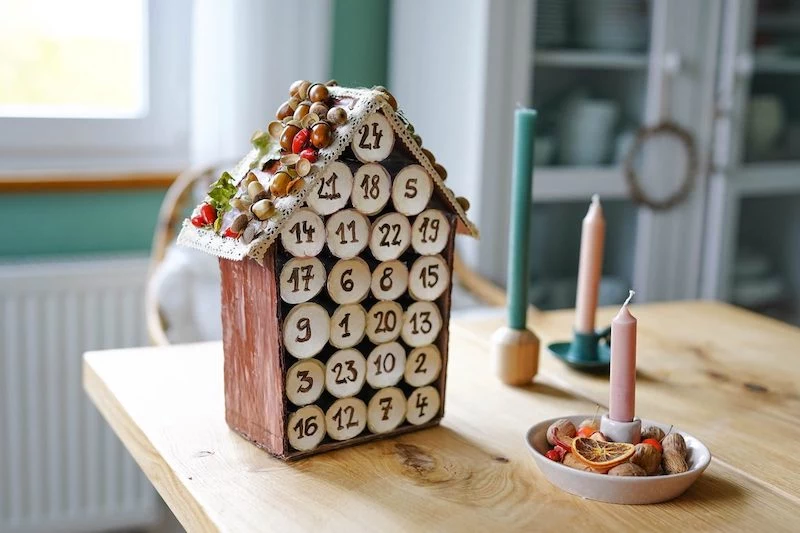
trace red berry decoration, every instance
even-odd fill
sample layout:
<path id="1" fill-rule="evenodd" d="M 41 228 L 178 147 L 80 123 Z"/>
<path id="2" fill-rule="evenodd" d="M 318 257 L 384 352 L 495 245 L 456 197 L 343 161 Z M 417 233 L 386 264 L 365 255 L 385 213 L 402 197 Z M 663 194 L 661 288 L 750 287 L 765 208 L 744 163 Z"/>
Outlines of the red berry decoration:
<path id="1" fill-rule="evenodd" d="M 225 237 L 234 238 L 238 238 L 240 234 L 234 231 L 230 227 L 225 230 L 224 235 Z"/>
<path id="2" fill-rule="evenodd" d="M 308 145 L 310 138 L 311 132 L 307 129 L 302 129 L 295 135 L 292 141 L 292 153 L 298 154 L 305 149 Z"/>
<path id="3" fill-rule="evenodd" d="M 213 224 L 217 217 L 217 213 L 215 208 L 211 205 L 205 202 L 200 209 L 200 215 L 204 220 L 206 224 Z"/>
<path id="4" fill-rule="evenodd" d="M 316 162 L 317 158 L 317 152 L 312 148 L 306 148 L 299 152 L 300 157 L 307 160 L 311 163 Z"/>
<path id="5" fill-rule="evenodd" d="M 663 452 L 663 447 L 661 443 L 657 440 L 653 438 L 649 438 L 642 441 L 643 444 L 649 444 L 653 446 L 661 452 Z"/>
<path id="6" fill-rule="evenodd" d="M 191 218 L 191 223 L 196 227 L 202 227 L 206 225 L 205 219 L 201 215 L 197 215 Z"/>
<path id="7" fill-rule="evenodd" d="M 545 453 L 545 456 L 549 459 L 557 462 L 561 462 L 561 457 L 559 453 L 556 449 L 551 449 Z"/>

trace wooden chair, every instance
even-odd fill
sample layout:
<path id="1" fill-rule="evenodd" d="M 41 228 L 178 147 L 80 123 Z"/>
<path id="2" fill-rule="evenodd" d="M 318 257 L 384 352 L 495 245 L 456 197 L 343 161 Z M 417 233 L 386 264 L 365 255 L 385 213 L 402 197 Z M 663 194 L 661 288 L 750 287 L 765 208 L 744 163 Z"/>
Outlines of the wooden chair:
<path id="1" fill-rule="evenodd" d="M 193 207 L 192 191 L 196 185 L 210 183 L 217 175 L 221 165 L 215 165 L 206 167 L 190 169 L 180 174 L 167 192 L 160 209 L 152 245 L 148 281 L 145 300 L 146 323 L 151 342 L 156 345 L 168 345 L 169 341 L 167 337 L 165 324 L 159 308 L 155 285 L 153 281 L 154 274 L 164 259 L 169 245 L 174 242 L 179 227 L 187 211 Z M 479 300 L 488 306 L 505 306 L 506 296 L 504 290 L 468 267 L 456 252 L 453 266 L 454 280 Z"/>

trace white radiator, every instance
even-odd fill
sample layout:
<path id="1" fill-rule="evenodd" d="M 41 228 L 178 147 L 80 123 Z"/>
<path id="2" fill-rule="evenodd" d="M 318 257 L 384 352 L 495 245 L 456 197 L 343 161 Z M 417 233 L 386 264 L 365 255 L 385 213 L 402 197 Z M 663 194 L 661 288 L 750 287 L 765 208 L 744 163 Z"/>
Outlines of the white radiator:
<path id="1" fill-rule="evenodd" d="M 0 532 L 83 532 L 136 527 L 153 523 L 158 518 L 159 508 L 154 490 L 84 393 L 81 382 L 81 356 L 87 350 L 147 345 L 143 305 L 147 260 L 139 257 L 38 263 L 0 263 Z"/>

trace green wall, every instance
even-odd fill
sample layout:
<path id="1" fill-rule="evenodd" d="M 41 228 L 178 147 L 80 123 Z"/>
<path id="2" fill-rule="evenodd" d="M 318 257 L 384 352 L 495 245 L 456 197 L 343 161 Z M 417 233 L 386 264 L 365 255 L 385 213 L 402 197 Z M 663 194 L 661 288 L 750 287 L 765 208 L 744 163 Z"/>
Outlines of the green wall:
<path id="1" fill-rule="evenodd" d="M 0 211 L 3 215 L 8 229 L 0 240 L 0 258 L 9 258 L 113 252 L 145 252 L 149 250 L 159 209 L 165 190 L 147 190 L 131 192 L 117 191 L 101 192 L 6 194 L 0 195 Z M 334 0 L 333 17 L 331 76 L 345 86 L 362 86 L 385 85 L 386 80 L 390 0 Z"/>

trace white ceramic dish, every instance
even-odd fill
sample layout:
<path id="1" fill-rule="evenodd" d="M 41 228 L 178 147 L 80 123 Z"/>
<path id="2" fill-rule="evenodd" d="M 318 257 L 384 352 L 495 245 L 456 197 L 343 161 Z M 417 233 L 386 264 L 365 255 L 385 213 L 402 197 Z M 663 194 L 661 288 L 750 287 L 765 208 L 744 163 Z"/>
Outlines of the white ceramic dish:
<path id="1" fill-rule="evenodd" d="M 616 504 L 649 504 L 662 502 L 673 499 L 687 490 L 699 477 L 710 463 L 711 455 L 707 447 L 694 437 L 681 431 L 676 431 L 684 437 L 687 446 L 689 470 L 681 474 L 641 477 L 619 477 L 576 470 L 549 459 L 544 455 L 550 447 L 546 439 L 546 430 L 558 417 L 535 424 L 526 434 L 526 442 L 540 470 L 549 481 L 560 489 L 584 498 Z M 647 420 L 642 420 L 642 427 L 657 426 L 667 432 L 671 426 Z M 564 416 L 577 426 L 583 420 L 593 415 Z"/>

